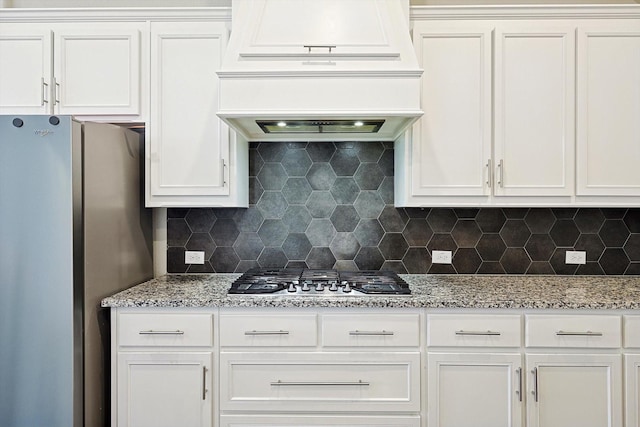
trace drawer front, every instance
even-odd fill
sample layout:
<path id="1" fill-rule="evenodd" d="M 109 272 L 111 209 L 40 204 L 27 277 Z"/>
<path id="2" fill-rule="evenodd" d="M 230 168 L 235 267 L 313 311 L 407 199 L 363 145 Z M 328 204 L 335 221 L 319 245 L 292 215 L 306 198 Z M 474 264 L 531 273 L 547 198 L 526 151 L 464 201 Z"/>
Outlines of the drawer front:
<path id="1" fill-rule="evenodd" d="M 343 315 L 335 314 L 322 316 L 322 344 L 326 347 L 343 347 L 376 346 L 385 347 L 420 346 L 419 336 L 420 324 L 419 314 L 347 314 Z"/>
<path id="2" fill-rule="evenodd" d="M 304 415 L 294 416 L 272 415 L 259 414 L 261 415 L 222 415 L 220 418 L 221 427 L 288 427 L 311 426 L 325 427 L 329 426 L 334 427 L 352 427 L 356 426 L 371 427 L 420 427 L 420 417 L 416 415 L 412 416 L 401 415 L 387 416 L 365 416 L 331 415 Z"/>
<path id="3" fill-rule="evenodd" d="M 640 348 L 640 316 L 632 316 L 624 316 L 624 347 L 631 348 Z"/>
<path id="4" fill-rule="evenodd" d="M 614 315 L 527 315 L 525 322 L 525 346 L 530 347 L 554 347 L 577 348 L 617 348 L 621 346 L 622 337 L 621 322 L 621 317 Z"/>
<path id="5" fill-rule="evenodd" d="M 182 346 L 209 346 L 213 345 L 212 318 L 211 314 L 119 314 L 118 319 L 118 345 L 123 346 L 167 346 L 171 347 Z"/>
<path id="6" fill-rule="evenodd" d="M 451 315 L 427 315 L 427 345 L 434 347 L 440 346 L 447 347 L 521 347 L 521 315 L 473 315 L 469 314 Z"/>
<path id="7" fill-rule="evenodd" d="M 308 347 L 317 345 L 317 314 L 285 314 L 281 315 L 269 314 L 254 315 L 238 314 L 220 314 L 220 344 L 224 347 Z"/>
<path id="8" fill-rule="evenodd" d="M 359 354 L 337 353 L 264 353 L 258 354 L 221 352 L 220 382 L 221 410 L 246 410 L 272 412 L 277 411 L 299 412 L 304 411 L 324 412 L 339 411 L 420 411 L 420 352 L 402 353 L 375 353 Z"/>

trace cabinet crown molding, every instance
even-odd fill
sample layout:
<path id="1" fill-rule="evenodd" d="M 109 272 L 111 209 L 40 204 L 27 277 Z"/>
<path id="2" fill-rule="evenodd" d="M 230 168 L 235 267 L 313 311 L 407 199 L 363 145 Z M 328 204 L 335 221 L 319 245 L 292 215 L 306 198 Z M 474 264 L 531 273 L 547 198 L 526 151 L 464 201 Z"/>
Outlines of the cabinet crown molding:
<path id="1" fill-rule="evenodd" d="M 428 20 L 475 19 L 479 20 L 494 19 L 576 19 L 635 19 L 640 18 L 640 5 L 573 5 L 511 5 L 507 6 L 499 5 L 449 6 L 413 6 L 410 10 L 410 21 Z"/>
<path id="2" fill-rule="evenodd" d="M 151 20 L 156 21 L 170 21 L 174 20 L 187 21 L 212 21 L 231 22 L 231 7 L 198 7 L 178 8 L 174 7 L 154 8 L 141 7 L 135 8 L 121 8 L 24 8 L 16 9 L 10 8 L 0 9 L 0 22 L 52 22 L 97 21 L 118 21 L 118 22 Z"/>

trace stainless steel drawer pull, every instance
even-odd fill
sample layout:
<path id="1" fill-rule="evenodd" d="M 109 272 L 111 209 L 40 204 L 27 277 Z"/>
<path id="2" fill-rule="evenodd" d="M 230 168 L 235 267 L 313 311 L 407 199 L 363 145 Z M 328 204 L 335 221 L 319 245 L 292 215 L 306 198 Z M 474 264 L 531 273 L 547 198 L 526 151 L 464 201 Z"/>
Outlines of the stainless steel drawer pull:
<path id="1" fill-rule="evenodd" d="M 47 98 L 48 86 L 49 85 L 45 82 L 44 78 L 41 78 L 41 90 L 42 88 L 41 95 L 41 106 L 44 106 L 44 104 L 49 102 Z"/>
<path id="2" fill-rule="evenodd" d="M 272 382 L 270 386 L 368 386 L 371 384 L 368 382 L 363 382 L 361 379 L 356 382 L 307 382 L 283 381 L 279 380 L 276 382 Z"/>
<path id="3" fill-rule="evenodd" d="M 184 335 L 184 331 L 178 330 L 146 330 L 144 331 L 140 331 L 139 334 L 142 335 Z"/>
<path id="4" fill-rule="evenodd" d="M 539 402 L 538 385 L 538 369 L 536 366 L 531 372 L 533 375 L 533 389 L 531 392 L 534 397 L 535 402 Z"/>
<path id="5" fill-rule="evenodd" d="M 255 330 L 251 331 L 245 331 L 244 335 L 250 336 L 261 335 L 288 335 L 289 331 L 282 330 L 272 331 L 264 330 L 266 331 L 260 331 Z"/>
<path id="6" fill-rule="evenodd" d="M 456 332 L 455 330 L 455 335 L 466 336 L 464 335 L 473 336 L 500 336 L 502 332 L 488 330 L 486 331 L 473 331 L 457 330 Z"/>
<path id="7" fill-rule="evenodd" d="M 521 369 L 520 367 L 516 369 L 516 372 L 518 376 L 518 390 L 517 388 L 516 393 L 518 396 L 519 402 L 522 402 L 522 367 Z"/>
<path id="8" fill-rule="evenodd" d="M 585 332 L 575 331 L 566 331 L 560 330 L 556 332 L 557 337 L 558 336 L 591 336 L 598 337 L 603 336 L 603 333 L 601 332 L 583 331 Z"/>
<path id="9" fill-rule="evenodd" d="M 382 330 L 380 331 L 366 331 L 354 330 L 356 331 L 351 331 L 350 330 L 349 335 L 356 336 L 393 336 L 395 332 L 391 331 Z"/>
<path id="10" fill-rule="evenodd" d="M 202 375 L 203 375 L 202 390 L 202 400 L 206 400 L 206 391 L 207 393 L 206 384 L 206 376 L 207 368 L 203 366 L 203 370 Z"/>
<path id="11" fill-rule="evenodd" d="M 333 48 L 334 50 L 336 47 L 336 45 L 304 45 L 303 47 L 308 49 L 308 53 L 311 53 L 311 50 L 314 49 L 328 49 L 328 52 L 331 53 Z"/>

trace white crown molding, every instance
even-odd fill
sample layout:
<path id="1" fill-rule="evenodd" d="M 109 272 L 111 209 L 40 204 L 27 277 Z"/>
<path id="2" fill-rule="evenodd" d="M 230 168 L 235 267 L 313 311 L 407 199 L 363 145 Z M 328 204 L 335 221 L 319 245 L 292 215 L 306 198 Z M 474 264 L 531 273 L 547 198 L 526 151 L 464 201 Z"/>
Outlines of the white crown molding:
<path id="1" fill-rule="evenodd" d="M 183 21 L 216 21 L 231 22 L 231 7 L 202 7 L 180 8 L 173 7 L 159 8 L 148 8 L 144 7 L 134 8 L 121 7 L 123 8 L 12 8 L 0 9 L 0 22 L 62 22 L 85 21 L 112 21 L 116 20 L 120 22 L 145 20 L 162 21 L 178 20 Z"/>
<path id="2" fill-rule="evenodd" d="M 512 5 L 508 6 L 500 5 L 464 6 L 412 6 L 410 10 L 410 21 L 423 20 L 477 19 L 542 19 L 636 19 L 640 18 L 640 5 L 610 5 L 603 4 L 597 5 L 580 5 L 573 4 L 569 5 Z"/>

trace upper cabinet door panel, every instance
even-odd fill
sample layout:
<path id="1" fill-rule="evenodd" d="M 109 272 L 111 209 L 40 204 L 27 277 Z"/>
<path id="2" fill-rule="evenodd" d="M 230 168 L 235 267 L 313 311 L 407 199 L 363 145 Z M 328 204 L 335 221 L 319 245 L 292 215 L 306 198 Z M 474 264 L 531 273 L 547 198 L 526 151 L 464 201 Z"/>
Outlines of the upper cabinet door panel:
<path id="1" fill-rule="evenodd" d="M 481 196 L 488 195 L 489 168 L 491 153 L 491 26 L 485 23 L 425 22 L 416 22 L 413 31 L 413 38 L 418 59 L 423 69 L 421 103 L 425 114 L 413 127 L 411 190 L 412 195 L 429 196 L 447 196 L 452 195 Z"/>
<path id="2" fill-rule="evenodd" d="M 573 195 L 574 117 L 575 28 L 569 24 L 536 22 L 534 23 L 501 24 L 495 33 L 495 195 L 514 196 L 536 195 L 541 196 Z"/>
<path id="3" fill-rule="evenodd" d="M 3 23 L 0 27 L 0 113 L 7 114 L 45 114 L 50 112 L 50 88 L 52 60 L 52 34 L 50 30 L 43 26 L 28 24 L 11 24 Z"/>
<path id="4" fill-rule="evenodd" d="M 140 60 L 140 34 L 144 24 L 138 23 L 93 23 L 64 25 L 55 28 L 54 47 L 55 51 L 54 66 L 56 89 L 56 111 L 61 114 L 96 115 L 140 115 Z"/>
<path id="5" fill-rule="evenodd" d="M 624 196 L 640 196 L 640 99 L 640 20 L 618 20 L 606 23 L 597 23 L 580 26 L 578 30 L 577 107 L 577 195 Z"/>

